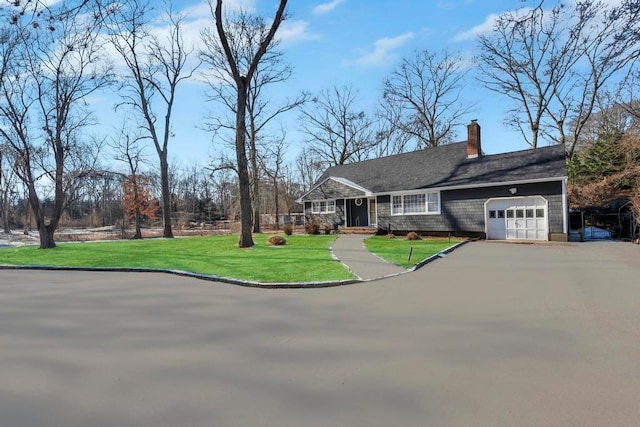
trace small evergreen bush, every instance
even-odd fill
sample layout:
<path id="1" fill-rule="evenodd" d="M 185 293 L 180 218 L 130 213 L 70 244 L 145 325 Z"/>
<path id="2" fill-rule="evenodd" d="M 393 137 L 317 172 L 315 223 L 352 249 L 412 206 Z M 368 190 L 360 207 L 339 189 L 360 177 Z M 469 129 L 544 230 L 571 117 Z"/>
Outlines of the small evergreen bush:
<path id="1" fill-rule="evenodd" d="M 283 231 L 286 235 L 291 236 L 293 233 L 293 227 L 291 223 L 285 223 L 283 226 Z"/>

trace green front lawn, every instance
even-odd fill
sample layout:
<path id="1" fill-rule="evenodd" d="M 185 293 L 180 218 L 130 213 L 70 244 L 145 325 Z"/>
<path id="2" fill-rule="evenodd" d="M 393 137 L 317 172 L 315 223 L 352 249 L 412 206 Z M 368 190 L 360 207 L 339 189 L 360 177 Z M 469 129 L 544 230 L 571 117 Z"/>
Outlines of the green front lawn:
<path id="1" fill-rule="evenodd" d="M 0 249 L 0 265 L 32 265 L 94 267 L 152 268 L 177 270 L 261 282 L 289 282 L 330 281 L 353 279 L 353 275 L 331 257 L 329 247 L 336 236 L 313 236 L 299 235 L 287 236 L 287 246 L 271 247 L 266 244 L 269 235 L 254 235 L 255 246 L 248 249 L 238 249 L 236 235 L 106 242 L 62 243 L 55 249 L 42 250 L 34 246 Z"/>
<path id="2" fill-rule="evenodd" d="M 461 241 L 460 239 L 429 239 L 408 241 L 403 237 L 398 237 L 391 239 L 384 236 L 375 236 L 365 240 L 365 247 L 371 252 L 391 263 L 404 267 L 409 268 L 421 261 L 454 245 Z M 411 248 L 413 248 L 412 256 L 410 262 L 408 259 L 409 253 Z"/>

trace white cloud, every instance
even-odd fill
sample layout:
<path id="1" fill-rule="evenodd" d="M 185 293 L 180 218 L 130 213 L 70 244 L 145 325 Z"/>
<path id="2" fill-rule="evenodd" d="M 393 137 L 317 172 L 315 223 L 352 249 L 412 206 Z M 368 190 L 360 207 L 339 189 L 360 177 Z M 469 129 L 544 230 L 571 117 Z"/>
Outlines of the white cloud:
<path id="1" fill-rule="evenodd" d="M 318 5 L 317 6 L 313 8 L 313 13 L 317 15 L 322 14 L 324 14 L 330 12 L 336 8 L 340 4 L 345 2 L 345 0 L 332 0 L 332 1 Z"/>
<path id="2" fill-rule="evenodd" d="M 307 40 L 315 40 L 321 38 L 320 35 L 309 32 L 309 22 L 302 20 L 293 21 L 289 20 L 285 20 L 280 26 L 277 33 L 278 39 L 283 43 L 289 44 Z"/>
<path id="3" fill-rule="evenodd" d="M 452 38 L 451 42 L 460 42 L 472 40 L 481 35 L 486 35 L 492 32 L 498 19 L 505 14 L 512 14 L 516 17 L 520 17 L 524 16 L 532 11 L 532 8 L 528 7 L 523 7 L 518 9 L 504 12 L 504 14 L 491 14 L 487 16 L 484 22 L 466 31 L 461 32 L 457 34 Z M 608 9 L 620 6 L 623 0 L 602 0 L 602 4 Z M 545 9 L 545 19 L 551 19 L 547 9 Z M 575 2 L 569 7 L 575 7 Z"/>
<path id="4" fill-rule="evenodd" d="M 495 24 L 501 15 L 499 14 L 490 14 L 483 23 L 474 27 L 469 30 L 459 33 L 453 37 L 452 42 L 459 42 L 466 41 L 474 39 L 478 36 L 490 33 L 494 28 Z"/>
<path id="5" fill-rule="evenodd" d="M 404 45 L 416 35 L 412 31 L 398 36 L 390 38 L 382 38 L 375 41 L 373 50 L 357 59 L 355 62 L 360 65 L 369 66 L 379 66 L 391 62 L 395 55 L 395 51 Z"/>

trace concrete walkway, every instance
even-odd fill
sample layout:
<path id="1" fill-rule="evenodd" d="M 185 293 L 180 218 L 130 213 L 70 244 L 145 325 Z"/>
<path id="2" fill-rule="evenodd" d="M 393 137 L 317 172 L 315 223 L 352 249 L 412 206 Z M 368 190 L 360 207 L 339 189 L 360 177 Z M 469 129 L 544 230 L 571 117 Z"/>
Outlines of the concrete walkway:
<path id="1" fill-rule="evenodd" d="M 333 245 L 332 250 L 335 257 L 344 264 L 355 274 L 360 278 L 364 280 L 369 280 L 399 274 L 407 270 L 402 267 L 391 264 L 376 256 L 367 251 L 364 246 L 364 240 L 370 235 L 340 235 Z"/>

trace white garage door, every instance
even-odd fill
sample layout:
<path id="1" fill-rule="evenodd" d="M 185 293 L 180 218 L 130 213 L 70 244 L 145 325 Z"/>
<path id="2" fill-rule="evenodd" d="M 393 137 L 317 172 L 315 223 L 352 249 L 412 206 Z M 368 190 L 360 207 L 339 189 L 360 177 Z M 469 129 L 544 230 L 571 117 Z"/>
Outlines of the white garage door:
<path id="1" fill-rule="evenodd" d="M 520 197 L 491 199 L 485 203 L 485 217 L 487 233 L 487 239 L 502 240 L 548 240 L 548 201 L 539 195 L 529 197 Z"/>

